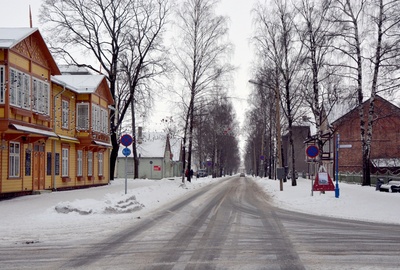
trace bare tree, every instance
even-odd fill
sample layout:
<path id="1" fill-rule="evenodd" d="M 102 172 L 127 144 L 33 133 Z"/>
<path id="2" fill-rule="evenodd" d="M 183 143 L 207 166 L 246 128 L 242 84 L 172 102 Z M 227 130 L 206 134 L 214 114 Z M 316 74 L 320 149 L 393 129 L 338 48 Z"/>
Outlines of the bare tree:
<path id="1" fill-rule="evenodd" d="M 187 102 L 183 142 L 183 155 L 186 154 L 186 142 L 188 139 L 188 151 L 187 166 L 183 166 L 184 169 L 191 170 L 191 152 L 193 143 L 194 113 L 196 103 L 199 98 L 205 95 L 216 86 L 216 81 L 231 71 L 231 66 L 227 64 L 227 54 L 230 50 L 230 45 L 226 40 L 228 31 L 226 18 L 222 16 L 217 16 L 214 11 L 218 2 L 215 0 L 187 0 L 182 3 L 178 12 L 178 24 L 181 36 L 181 46 L 176 48 L 177 61 L 176 66 L 178 72 L 180 76 L 184 81 L 186 93 L 183 97 Z M 186 179 L 190 180 L 189 173 Z M 184 155 L 183 162 L 185 162 L 186 157 Z"/>
<path id="2" fill-rule="evenodd" d="M 301 0 L 297 7 L 300 17 L 296 25 L 300 38 L 305 50 L 304 64 L 308 67 L 305 71 L 306 75 L 303 81 L 304 99 L 313 113 L 317 132 L 317 143 L 320 150 L 319 162 L 322 162 L 322 151 L 324 143 L 322 139 L 322 126 L 327 120 L 327 118 L 335 104 L 339 99 L 341 92 L 340 84 L 340 79 L 337 75 L 337 66 L 331 65 L 332 57 L 332 49 L 331 44 L 333 43 L 336 36 L 332 35 L 333 23 L 329 18 L 329 13 L 331 9 L 332 0 L 319 1 L 309 0 Z"/>
<path id="3" fill-rule="evenodd" d="M 254 107 L 257 113 L 257 118 L 253 116 L 249 119 L 255 120 L 257 123 L 252 131 L 251 137 L 256 138 L 256 130 L 262 130 L 260 146 L 261 145 L 260 155 L 265 158 L 259 162 L 263 162 L 263 176 L 266 177 L 268 173 L 269 178 L 272 178 L 272 168 L 275 167 L 273 163 L 275 159 L 275 151 L 271 150 L 274 148 L 273 137 L 276 133 L 275 131 L 276 123 L 276 103 L 275 78 L 275 74 L 274 70 L 268 69 L 260 69 L 256 75 L 257 81 L 250 80 L 249 82 L 255 85 L 254 89 L 251 93 L 248 100 Z M 280 102 L 278 102 L 278 106 L 280 106 Z"/>
<path id="4" fill-rule="evenodd" d="M 128 44 L 133 41 L 138 45 L 137 41 L 144 37 L 148 44 L 159 35 L 159 31 L 144 32 L 163 25 L 146 24 L 154 19 L 154 14 L 160 14 L 159 22 L 164 22 L 165 13 L 168 0 L 133 1 L 129 0 L 43 0 L 41 15 L 41 21 L 46 27 L 45 29 L 52 52 L 69 64 L 73 64 L 82 67 L 86 67 L 97 73 L 105 73 L 110 85 L 111 94 L 114 99 L 121 101 L 124 94 L 118 93 L 117 84 L 119 70 L 118 66 L 122 51 L 134 49 Z M 118 130 L 124 118 L 129 103 L 120 103 L 123 109 L 114 111 L 110 116 L 111 141 L 113 146 L 110 159 L 110 179 L 114 178 L 115 165 L 119 150 Z M 129 101 L 133 99 L 134 92 L 131 88 L 137 86 L 137 80 L 129 85 L 129 93 L 123 97 Z M 145 66 L 138 64 L 133 71 L 140 75 Z M 135 37 L 128 35 L 134 28 L 136 33 L 141 33 L 143 37 Z M 99 68 L 88 62 L 87 56 L 95 62 L 99 62 Z M 152 51 L 152 45 L 147 48 Z M 151 18 L 146 22 L 146 17 Z"/>
<path id="5" fill-rule="evenodd" d="M 276 0 L 264 5 L 260 5 L 255 9 L 257 27 L 255 40 L 260 50 L 261 57 L 265 57 L 266 63 L 270 63 L 272 69 L 276 69 L 277 73 L 276 75 L 282 86 L 282 91 L 279 95 L 279 100 L 282 104 L 284 114 L 287 121 L 288 127 L 290 154 L 291 159 L 288 163 L 290 167 L 292 183 L 293 187 L 297 185 L 295 174 L 295 158 L 293 140 L 293 125 L 296 116 L 297 110 L 300 106 L 302 101 L 299 89 L 302 74 L 301 67 L 303 54 L 302 49 L 302 43 L 298 42 L 297 32 L 295 26 L 295 10 L 290 1 L 276 1 Z"/>
<path id="6" fill-rule="evenodd" d="M 214 96 L 208 105 L 206 111 L 209 112 L 203 133 L 202 140 L 208 147 L 206 151 L 207 158 L 211 161 L 211 169 L 213 177 L 219 177 L 227 173 L 232 173 L 232 171 L 236 171 L 239 166 L 240 156 L 239 157 L 238 141 L 236 140 L 237 134 L 237 130 L 235 127 L 238 125 L 235 121 L 235 115 L 233 111 L 233 106 L 226 95 L 226 93 L 221 93 Z"/>
<path id="7" fill-rule="evenodd" d="M 132 118 L 131 123 L 133 142 L 134 170 L 134 178 L 139 178 L 139 160 L 136 148 L 137 144 L 136 131 L 136 114 L 142 111 L 142 115 L 147 115 L 147 110 L 151 107 L 153 92 L 149 84 L 150 81 L 160 85 L 160 78 L 168 72 L 170 68 L 168 63 L 167 50 L 162 44 L 162 37 L 167 21 L 167 16 L 169 12 L 169 4 L 167 0 L 158 0 L 156 1 L 148 1 L 142 2 L 132 10 L 133 15 L 133 24 L 128 26 L 128 30 L 126 36 L 128 42 L 127 49 L 121 54 L 120 61 L 120 68 L 123 80 L 127 82 L 128 94 L 128 98 L 119 100 L 119 109 L 120 113 L 118 123 L 123 121 L 125 113 L 130 105 Z"/>
<path id="8" fill-rule="evenodd" d="M 391 91 L 399 87 L 399 73 L 400 47 L 400 41 L 399 37 L 400 33 L 400 6 L 398 1 L 392 0 L 372 0 L 372 11 L 370 15 L 371 21 L 375 27 L 373 32 L 375 36 L 372 42 L 373 54 L 369 59 L 372 69 L 371 95 L 369 101 L 369 105 L 367 126 L 367 130 L 364 139 L 365 143 L 363 151 L 363 185 L 371 185 L 370 172 L 370 166 L 371 146 L 373 129 L 374 113 L 374 102 L 378 91 Z"/>
<path id="9" fill-rule="evenodd" d="M 360 1 L 344 0 L 337 0 L 333 2 L 332 9 L 332 14 L 333 22 L 339 26 L 335 30 L 335 34 L 338 38 L 337 43 L 332 45 L 344 61 L 336 63 L 342 67 L 343 72 L 342 76 L 345 78 L 349 85 L 354 85 L 355 92 L 350 90 L 350 101 L 355 96 L 356 104 L 358 108 L 360 123 L 360 134 L 362 147 L 363 165 L 363 180 L 366 176 L 369 165 L 369 161 L 363 159 L 367 158 L 366 151 L 368 149 L 365 138 L 366 120 L 364 116 L 364 109 L 362 105 L 364 100 L 363 78 L 364 76 L 363 71 L 364 59 L 362 53 L 362 48 L 363 34 L 362 23 L 365 18 L 365 12 L 367 0 Z"/>
<path id="10" fill-rule="evenodd" d="M 347 71 L 346 76 L 350 82 L 355 81 L 355 93 L 350 93 L 351 97 L 356 96 L 356 104 L 358 107 L 360 122 L 360 134 L 362 150 L 362 185 L 371 185 L 370 172 L 371 144 L 372 140 L 374 115 L 374 104 L 375 98 L 378 92 L 387 92 L 392 93 L 399 85 L 399 73 L 398 68 L 400 39 L 398 37 L 400 33 L 399 25 L 400 21 L 400 10 L 398 1 L 387 1 L 365 0 L 361 1 L 343 0 L 335 0 L 332 13 L 335 23 L 339 26 L 336 35 L 340 38 L 338 44 L 335 49 L 341 53 L 345 60 L 343 63 L 338 63 Z M 365 113 L 363 105 L 364 97 L 370 91 L 370 96 L 367 116 Z"/>

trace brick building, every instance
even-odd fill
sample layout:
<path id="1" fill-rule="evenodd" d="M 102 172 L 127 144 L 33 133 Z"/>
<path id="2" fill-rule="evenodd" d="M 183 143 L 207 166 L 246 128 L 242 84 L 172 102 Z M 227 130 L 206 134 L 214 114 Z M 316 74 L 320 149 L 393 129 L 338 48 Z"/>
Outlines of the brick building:
<path id="1" fill-rule="evenodd" d="M 399 166 L 400 154 L 400 108 L 379 96 L 376 96 L 375 103 L 373 130 L 371 148 L 371 172 L 375 172 L 384 169 L 397 170 Z M 362 172 L 362 153 L 360 135 L 360 126 L 359 113 L 357 107 L 332 123 L 336 134 L 340 134 L 340 144 L 351 144 L 352 148 L 341 148 L 339 154 L 339 171 L 343 172 L 358 173 Z M 368 116 L 369 103 L 369 99 L 362 104 L 364 110 L 364 114 Z"/>

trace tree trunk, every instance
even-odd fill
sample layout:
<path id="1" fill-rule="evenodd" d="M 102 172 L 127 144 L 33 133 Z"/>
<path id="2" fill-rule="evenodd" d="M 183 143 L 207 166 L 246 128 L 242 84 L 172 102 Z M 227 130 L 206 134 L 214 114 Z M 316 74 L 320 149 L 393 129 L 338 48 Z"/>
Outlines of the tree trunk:
<path id="1" fill-rule="evenodd" d="M 114 131 L 111 135 L 112 151 L 111 149 L 110 160 L 110 180 L 114 180 L 115 169 L 115 165 L 117 160 L 119 148 L 119 143 L 117 139 L 117 135 Z"/>
<path id="2" fill-rule="evenodd" d="M 371 91 L 371 95 L 369 104 L 368 119 L 366 137 L 365 153 L 363 153 L 363 181 L 362 185 L 364 186 L 368 185 L 369 186 L 371 185 L 370 168 L 369 163 L 370 165 L 370 160 L 372 137 L 373 126 L 374 104 L 377 90 L 378 78 L 379 71 L 382 58 L 381 51 L 383 32 L 382 33 L 383 21 L 383 1 L 381 0 L 379 2 L 379 17 L 377 21 L 378 25 L 378 32 L 376 49 L 374 63 L 374 68 L 372 84 Z"/>
<path id="3" fill-rule="evenodd" d="M 137 153 L 137 146 L 136 127 L 136 123 L 134 98 L 132 98 L 131 105 L 132 123 L 132 139 L 133 137 L 132 149 L 134 161 L 134 179 L 135 179 L 139 178 L 139 161 Z"/>
<path id="4" fill-rule="evenodd" d="M 192 149 L 193 139 L 193 125 L 194 111 L 193 106 L 194 108 L 194 95 L 193 93 L 191 100 L 191 102 L 189 108 L 189 135 L 188 133 L 189 138 L 188 153 L 187 170 L 188 172 L 187 177 L 187 181 L 191 182 L 191 175 L 190 173 L 192 169 L 191 166 Z"/>

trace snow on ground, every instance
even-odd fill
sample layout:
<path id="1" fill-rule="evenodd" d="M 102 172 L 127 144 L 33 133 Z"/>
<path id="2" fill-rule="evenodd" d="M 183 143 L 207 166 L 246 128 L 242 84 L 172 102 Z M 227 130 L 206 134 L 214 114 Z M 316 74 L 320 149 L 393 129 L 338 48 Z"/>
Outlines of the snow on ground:
<path id="1" fill-rule="evenodd" d="M 125 179 L 116 179 L 106 186 L 76 190 L 55 192 L 21 197 L 0 201 L 0 245 L 78 240 L 82 241 L 93 240 L 111 233 L 117 228 L 122 228 L 129 225 L 154 210 L 188 193 L 205 185 L 221 180 L 221 178 L 213 179 L 208 177 L 195 179 L 190 183 L 182 184 L 180 178 L 156 180 L 140 179 L 128 179 L 127 194 L 125 194 Z M 349 219 L 400 224 L 400 217 L 392 211 L 400 204 L 400 193 L 384 193 L 375 191 L 375 187 L 363 187 L 359 185 L 340 183 L 340 197 L 336 199 L 333 191 L 322 194 L 316 191 L 311 197 L 311 180 L 299 178 L 296 186 L 292 186 L 290 181 L 284 183 L 283 192 L 279 187 L 279 181 L 262 178 L 253 178 L 272 199 L 273 204 L 284 209 L 325 216 L 341 217 Z"/>

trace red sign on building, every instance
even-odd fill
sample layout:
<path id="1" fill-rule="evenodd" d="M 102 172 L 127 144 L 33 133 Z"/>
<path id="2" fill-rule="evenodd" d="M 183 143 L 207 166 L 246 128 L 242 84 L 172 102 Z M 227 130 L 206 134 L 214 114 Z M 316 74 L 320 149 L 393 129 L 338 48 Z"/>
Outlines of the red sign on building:
<path id="1" fill-rule="evenodd" d="M 318 172 L 318 173 L 316 176 L 313 187 L 313 191 L 334 191 L 335 189 L 333 182 L 330 176 L 327 172 Z"/>
<path id="2" fill-rule="evenodd" d="M 159 166 L 155 165 L 154 167 L 153 165 L 153 170 L 156 171 L 161 171 L 161 166 Z"/>

